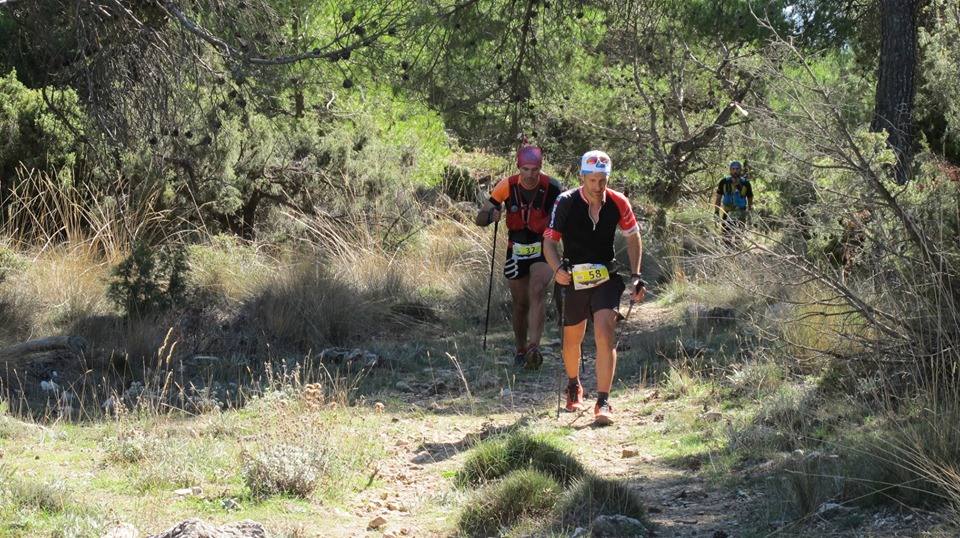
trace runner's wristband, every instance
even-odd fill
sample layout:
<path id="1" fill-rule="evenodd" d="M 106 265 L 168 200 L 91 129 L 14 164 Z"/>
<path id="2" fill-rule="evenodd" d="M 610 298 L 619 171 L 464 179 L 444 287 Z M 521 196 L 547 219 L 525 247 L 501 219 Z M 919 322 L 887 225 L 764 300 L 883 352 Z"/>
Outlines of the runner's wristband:
<path id="1" fill-rule="evenodd" d="M 645 282 L 642 278 L 642 274 L 638 273 L 634 273 L 629 276 L 632 278 L 637 278 L 638 280 L 637 289 L 647 286 Z"/>

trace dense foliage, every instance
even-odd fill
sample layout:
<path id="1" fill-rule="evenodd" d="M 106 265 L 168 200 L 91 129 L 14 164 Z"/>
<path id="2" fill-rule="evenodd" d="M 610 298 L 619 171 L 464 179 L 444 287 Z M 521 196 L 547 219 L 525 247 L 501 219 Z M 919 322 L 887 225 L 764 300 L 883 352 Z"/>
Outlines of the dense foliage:
<path id="1" fill-rule="evenodd" d="M 3 137 L 0 176 L 9 191 L 21 166 L 153 201 L 183 220 L 250 238 L 273 208 L 334 212 L 350 210 L 346 197 L 374 203 L 386 193 L 439 182 L 447 154 L 456 148 L 508 151 L 521 131 L 545 146 L 556 171 L 568 175 L 577 156 L 588 147 L 605 147 L 616 157 L 620 181 L 642 189 L 657 205 L 670 206 L 701 197 L 731 157 L 754 158 L 757 177 L 771 176 L 768 190 L 784 190 L 789 204 L 796 203 L 795 187 L 776 180 L 785 155 L 750 140 L 782 140 L 748 113 L 751 106 L 778 108 L 797 87 L 790 77 L 805 68 L 824 74 L 852 123 L 868 124 L 881 35 L 877 8 L 870 2 L 809 1 L 756 4 L 741 0 L 720 2 L 636 1 L 487 1 L 421 3 L 409 0 L 334 2 L 255 0 L 235 5 L 217 0 L 104 4 L 50 0 L 29 3 L 13 2 L 0 9 Z M 958 161 L 957 110 L 957 14 L 950 2 L 934 1 L 922 7 L 917 125 L 930 155 L 954 164 Z M 796 43 L 796 56 L 775 50 L 775 42 Z M 764 71 L 762 64 L 774 61 L 778 70 Z"/>

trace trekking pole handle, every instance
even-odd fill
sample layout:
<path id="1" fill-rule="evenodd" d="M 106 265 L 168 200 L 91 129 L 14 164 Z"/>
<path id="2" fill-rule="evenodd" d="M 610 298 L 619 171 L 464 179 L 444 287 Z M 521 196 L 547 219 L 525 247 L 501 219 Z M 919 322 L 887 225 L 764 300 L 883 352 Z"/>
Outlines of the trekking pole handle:
<path id="1" fill-rule="evenodd" d="M 640 289 L 646 287 L 646 282 L 642 279 L 642 274 L 638 273 L 634 273 L 630 275 L 630 279 L 637 279 L 637 284 L 635 285 L 634 292 L 639 292 Z"/>

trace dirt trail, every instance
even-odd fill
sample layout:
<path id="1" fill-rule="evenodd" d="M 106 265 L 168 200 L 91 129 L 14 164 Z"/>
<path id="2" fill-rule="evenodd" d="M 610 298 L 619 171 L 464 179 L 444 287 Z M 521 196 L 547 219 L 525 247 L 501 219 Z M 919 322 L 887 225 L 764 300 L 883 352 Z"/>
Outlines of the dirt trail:
<path id="1" fill-rule="evenodd" d="M 657 524 L 657 536 L 736 536 L 738 527 L 736 503 L 737 493 L 713 489 L 693 470 L 678 469 L 645 452 L 637 441 L 647 435 L 661 435 L 652 429 L 660 417 L 645 416 L 629 406 L 617 408 L 617 422 L 611 427 L 596 428 L 591 425 L 593 413 L 561 414 L 558 422 L 554 413 L 560 365 L 554 346 L 545 346 L 550 353 L 540 374 L 519 379 L 513 389 L 507 388 L 501 392 L 500 410 L 483 416 L 459 412 L 446 413 L 436 402 L 412 399 L 410 403 L 428 411 L 419 419 L 395 418 L 394 428 L 383 433 L 389 444 L 391 456 L 380 464 L 377 475 L 383 484 L 368 489 L 357 496 L 352 513 L 358 520 L 349 531 L 391 536 L 420 536 L 444 534 L 436 520 L 453 514 L 436 513 L 436 507 L 444 505 L 444 496 L 453 495 L 449 476 L 459 465 L 466 451 L 479 440 L 523 419 L 532 428 L 571 427 L 570 441 L 578 458 L 602 476 L 625 480 L 633 486 L 649 508 L 651 520 Z M 635 308 L 624 333 L 625 338 L 642 337 L 644 332 L 657 329 L 669 312 L 651 304 Z M 619 398 L 656 399 L 654 388 L 639 388 L 631 395 L 618 394 Z M 595 385 L 593 362 L 589 361 L 583 378 L 585 386 L 591 393 Z M 387 522 L 377 531 L 367 529 L 369 523 L 380 516 Z M 585 345 L 585 357 L 590 355 L 589 347 Z"/>

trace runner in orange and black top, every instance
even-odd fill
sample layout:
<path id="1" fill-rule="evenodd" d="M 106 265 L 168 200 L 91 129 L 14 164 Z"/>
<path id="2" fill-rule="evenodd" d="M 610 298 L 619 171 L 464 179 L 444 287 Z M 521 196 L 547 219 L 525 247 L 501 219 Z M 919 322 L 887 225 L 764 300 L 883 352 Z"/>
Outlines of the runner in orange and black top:
<path id="1" fill-rule="evenodd" d="M 542 239 L 554 202 L 562 189 L 557 181 L 541 173 L 542 151 L 537 146 L 524 145 L 517 151 L 518 174 L 505 178 L 498 183 L 476 217 L 476 225 L 486 226 L 500 219 L 505 204 L 509 240 L 504 273 L 509 282 L 513 305 L 512 320 L 516 344 L 515 365 L 529 369 L 540 368 L 543 358 L 539 348 L 544 326 L 545 308 L 545 292 L 552 278 L 552 273 L 543 256 Z"/>
<path id="2" fill-rule="evenodd" d="M 595 422 L 600 425 L 610 424 L 613 420 L 609 397 L 616 365 L 615 335 L 620 297 L 627 286 L 618 273 L 614 255 L 614 238 L 617 227 L 626 238 L 632 299 L 641 302 L 646 292 L 640 274 L 642 247 L 638 223 L 627 198 L 621 193 L 606 187 L 612 164 L 608 155 L 600 151 L 591 151 L 582 156 L 580 176 L 582 187 L 564 192 L 556 201 L 549 225 L 544 235 L 544 251 L 547 261 L 556 273 L 555 278 L 559 285 L 566 286 L 563 316 L 563 364 L 569 379 L 566 410 L 573 412 L 583 407 L 583 390 L 579 378 L 581 348 L 588 317 L 593 319 L 596 348 L 597 401 L 594 410 Z M 562 263 L 558 250 L 561 240 L 567 264 Z"/>

